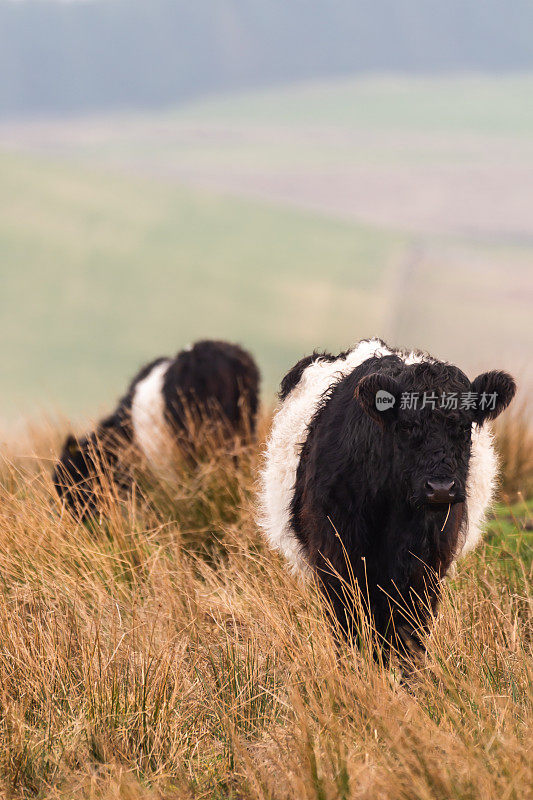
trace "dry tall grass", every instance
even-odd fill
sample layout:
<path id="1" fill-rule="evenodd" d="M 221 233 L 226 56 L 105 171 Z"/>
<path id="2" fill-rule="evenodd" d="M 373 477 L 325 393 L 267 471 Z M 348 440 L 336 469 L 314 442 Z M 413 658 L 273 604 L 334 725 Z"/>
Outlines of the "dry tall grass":
<path id="1" fill-rule="evenodd" d="M 528 497 L 533 495 L 533 435 L 531 407 L 526 404 L 513 406 L 497 420 L 495 428 L 497 448 L 499 452 L 501 464 L 501 494 L 508 499 L 515 499 L 520 493 Z"/>
<path id="2" fill-rule="evenodd" d="M 135 799 L 236 798 L 304 800 L 472 798 L 523 799 L 531 795 L 531 551 L 527 549 L 526 512 L 494 524 L 487 544 L 460 565 L 457 577 L 448 585 L 423 666 L 404 684 L 394 671 L 377 665 L 365 650 L 337 650 L 313 589 L 294 580 L 277 557 L 263 547 L 254 522 L 253 487 L 258 458 L 257 447 L 235 461 L 210 454 L 200 466 L 186 470 L 175 489 L 144 489 L 123 505 L 110 493 L 106 518 L 89 528 L 60 513 L 52 491 L 49 460 L 58 442 L 57 432 L 42 428 L 5 456 L 0 472 L 0 797 Z"/>

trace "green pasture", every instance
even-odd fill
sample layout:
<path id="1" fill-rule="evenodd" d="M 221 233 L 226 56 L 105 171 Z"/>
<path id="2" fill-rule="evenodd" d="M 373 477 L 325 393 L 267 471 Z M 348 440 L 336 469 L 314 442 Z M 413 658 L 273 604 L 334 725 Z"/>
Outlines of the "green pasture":
<path id="1" fill-rule="evenodd" d="M 486 163 L 487 153 L 511 154 L 527 170 L 532 162 L 533 75 L 513 76 L 402 77 L 396 76 L 341 78 L 204 100 L 177 110 L 82 120 L 65 120 L 51 130 L 29 124 L 26 139 L 15 132 L 0 157 L 0 422 L 46 408 L 82 418 L 107 408 L 139 365 L 159 354 L 171 354 L 195 338 L 216 336 L 240 341 L 254 352 L 263 371 L 265 396 L 271 398 L 285 369 L 300 355 L 316 347 L 344 348 L 362 336 L 380 335 L 398 344 L 422 346 L 473 371 L 502 365 L 515 371 L 519 379 L 529 371 L 527 355 L 533 345 L 529 289 L 533 248 L 530 241 L 416 234 L 375 227 L 290 207 L 291 175 L 310 176 L 310 200 L 319 198 L 322 185 L 335 197 L 346 166 L 359 164 L 383 173 L 405 164 L 446 170 Z M 265 187 L 257 176 L 275 181 L 275 201 L 231 197 L 232 175 L 237 175 L 235 195 L 250 181 L 250 194 L 258 198 Z M 202 190 L 185 188 L 189 169 Z M 494 138 L 496 150 L 483 149 Z"/>
<path id="2" fill-rule="evenodd" d="M 77 416 L 96 412 L 110 403 L 139 365 L 159 354 L 170 354 L 198 337 L 224 337 L 242 342 L 254 352 L 264 373 L 266 392 L 272 393 L 290 362 L 318 344 L 339 348 L 380 328 L 387 272 L 403 252 L 404 238 L 365 227 L 259 203 L 219 198 L 146 179 L 129 177 L 46 159 L 5 154 L 0 159 L 0 333 L 1 417 L 10 418 L 22 412 L 57 409 Z"/>
<path id="3" fill-rule="evenodd" d="M 441 131 L 466 131 L 529 136 L 533 130 L 533 104 L 524 100 L 533 94 L 533 78 L 532 74 L 486 75 L 459 75 L 453 76 L 403 76 L 399 75 L 363 76 L 312 82 L 239 94 L 229 97 L 207 99 L 187 107 L 181 116 L 209 119 L 216 117 L 229 120 L 311 124 L 324 124 L 373 129 L 398 129 L 436 132 Z"/>

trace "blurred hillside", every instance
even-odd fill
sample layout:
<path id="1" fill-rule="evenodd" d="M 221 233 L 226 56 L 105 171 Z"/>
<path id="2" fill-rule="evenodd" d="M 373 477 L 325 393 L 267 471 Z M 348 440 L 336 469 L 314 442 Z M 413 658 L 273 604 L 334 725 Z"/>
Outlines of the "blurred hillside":
<path id="1" fill-rule="evenodd" d="M 396 344 L 420 346 L 461 365 L 473 376 L 484 369 L 502 367 L 515 371 L 523 390 L 532 386 L 533 228 L 529 198 L 533 196 L 533 148 L 532 78 L 382 78 L 310 83 L 193 104 L 178 112 L 96 116 L 0 125 L 0 322 L 1 416 L 12 418 L 37 407 L 59 408 L 76 415 L 94 414 L 114 400 L 138 366 L 155 355 L 172 353 L 196 337 L 220 336 L 241 341 L 255 352 L 265 375 L 265 393 L 271 397 L 284 371 L 300 356 L 318 346 L 340 350 L 364 336 L 380 335 Z"/>
<path id="2" fill-rule="evenodd" d="M 338 347 L 354 329 L 369 334 L 377 329 L 386 290 L 385 274 L 400 256 L 403 238 L 354 224 L 269 205 L 219 198 L 150 179 L 142 179 L 45 159 L 5 156 L 0 158 L 0 274 L 0 330 L 1 420 L 40 410 L 63 410 L 79 418 L 100 411 L 121 393 L 138 366 L 158 355 L 170 355 L 197 338 L 221 337 L 242 342 L 257 356 L 264 375 L 264 387 L 270 398 L 279 383 L 283 369 L 315 345 Z"/>
<path id="3" fill-rule="evenodd" d="M 204 94 L 312 78 L 376 71 L 426 72 L 460 70 L 523 70 L 533 67 L 531 35 L 533 28 L 533 6 L 529 0 L 483 0 L 448 0 L 444 3 L 431 0 L 271 0 L 92 0 L 77 3 L 49 0 L 0 0 L 0 115 L 11 115 L 111 108 L 142 108 L 173 104 Z"/>

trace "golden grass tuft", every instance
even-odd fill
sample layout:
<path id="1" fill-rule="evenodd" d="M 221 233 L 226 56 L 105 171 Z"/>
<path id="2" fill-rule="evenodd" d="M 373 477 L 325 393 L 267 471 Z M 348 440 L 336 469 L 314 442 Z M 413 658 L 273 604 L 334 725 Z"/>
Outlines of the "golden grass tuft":
<path id="1" fill-rule="evenodd" d="M 533 428 L 531 422 L 531 408 L 526 403 L 518 406 L 513 406 L 498 419 L 495 426 L 496 444 L 499 453 L 501 464 L 501 491 L 503 496 L 509 499 L 515 499 L 519 493 L 527 497 L 533 495 Z"/>
<path id="2" fill-rule="evenodd" d="M 50 485 L 51 458 L 60 436 L 47 427 L 30 432 L 28 443 L 5 449 L 0 469 L 0 797 L 123 800 L 255 798 L 263 800 L 401 800 L 531 797 L 531 550 L 527 538 L 532 506 L 517 507 L 492 524 L 486 544 L 460 564 L 457 576 L 448 584 L 423 665 L 404 683 L 394 669 L 377 665 L 365 650 L 337 649 L 313 587 L 297 581 L 262 543 L 254 521 L 254 484 L 259 458 L 258 446 L 241 452 L 238 460 L 208 451 L 201 463 L 183 470 L 177 486 L 162 486 L 141 480 L 134 496 L 121 504 L 111 491 L 106 499 L 111 513 L 96 524 L 85 527 L 63 513 Z"/>

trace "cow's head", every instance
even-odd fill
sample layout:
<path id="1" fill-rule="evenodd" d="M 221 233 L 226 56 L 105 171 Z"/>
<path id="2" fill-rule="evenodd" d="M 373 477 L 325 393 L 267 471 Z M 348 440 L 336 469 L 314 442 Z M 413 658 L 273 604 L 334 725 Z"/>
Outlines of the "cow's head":
<path id="1" fill-rule="evenodd" d="M 94 479 L 96 472 L 94 457 L 95 442 L 88 439 L 78 440 L 70 434 L 65 441 L 61 455 L 53 475 L 53 481 L 59 496 L 76 516 L 83 518 L 95 511 L 94 492 Z"/>
<path id="2" fill-rule="evenodd" d="M 391 476 L 401 494 L 417 507 L 437 507 L 464 501 L 471 446 L 472 427 L 496 418 L 512 400 L 516 389 L 514 379 L 505 372 L 494 371 L 482 374 L 472 382 L 456 367 L 439 362 L 433 363 L 423 362 L 404 367 L 397 377 L 377 372 L 362 379 L 356 390 L 356 395 L 365 412 L 389 435 L 391 467 Z"/>

